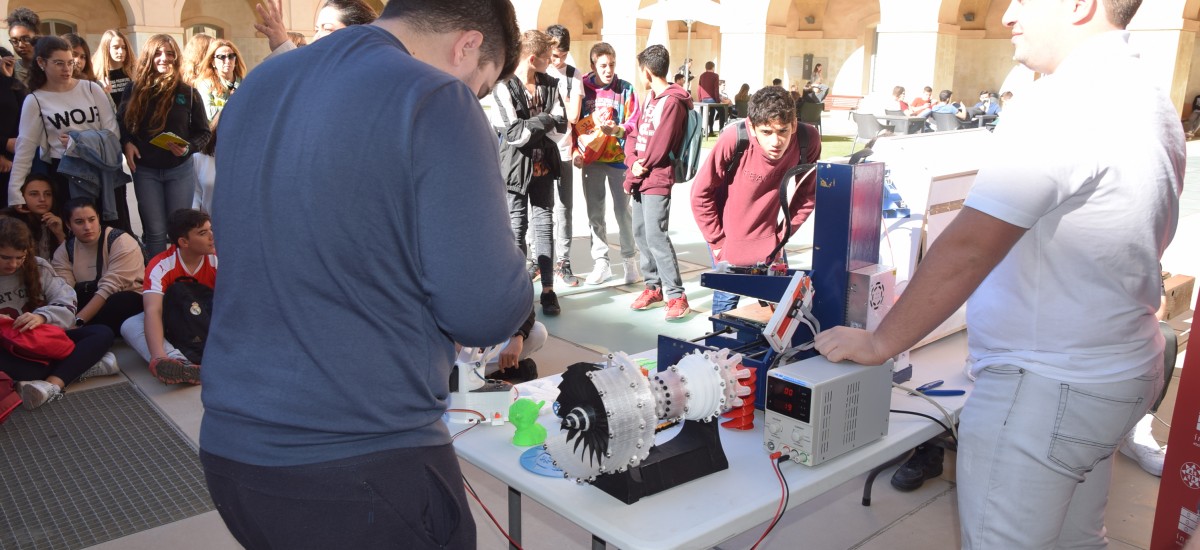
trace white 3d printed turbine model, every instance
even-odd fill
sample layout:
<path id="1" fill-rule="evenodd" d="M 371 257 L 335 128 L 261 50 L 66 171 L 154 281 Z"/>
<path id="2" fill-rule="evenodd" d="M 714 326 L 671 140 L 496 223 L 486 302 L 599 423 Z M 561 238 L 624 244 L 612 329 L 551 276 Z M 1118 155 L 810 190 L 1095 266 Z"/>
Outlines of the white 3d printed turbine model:
<path id="1" fill-rule="evenodd" d="M 736 383 L 737 379 L 750 376 L 750 371 L 738 368 L 742 355 L 730 355 L 729 349 L 688 354 L 676 364 L 663 371 L 652 374 L 649 381 L 625 353 L 610 355 L 608 368 L 582 363 L 571 365 L 563 375 L 558 402 L 562 431 L 549 437 L 544 446 L 566 477 L 582 482 L 595 480 L 596 476 L 638 466 L 648 455 L 654 444 L 655 430 L 660 421 L 686 420 L 707 422 L 714 420 L 723 412 L 743 404 L 741 397 L 749 393 L 751 389 Z"/>

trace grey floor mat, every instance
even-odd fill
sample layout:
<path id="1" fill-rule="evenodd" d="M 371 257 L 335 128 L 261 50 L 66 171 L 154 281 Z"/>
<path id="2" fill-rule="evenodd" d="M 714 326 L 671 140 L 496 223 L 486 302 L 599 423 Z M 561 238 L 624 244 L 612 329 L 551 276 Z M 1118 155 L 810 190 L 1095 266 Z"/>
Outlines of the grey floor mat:
<path id="1" fill-rule="evenodd" d="M 17 409 L 0 430 L 0 549 L 79 549 L 213 510 L 196 450 L 135 387 L 126 382 L 78 392 L 70 392 L 62 399 L 32 411 Z"/>

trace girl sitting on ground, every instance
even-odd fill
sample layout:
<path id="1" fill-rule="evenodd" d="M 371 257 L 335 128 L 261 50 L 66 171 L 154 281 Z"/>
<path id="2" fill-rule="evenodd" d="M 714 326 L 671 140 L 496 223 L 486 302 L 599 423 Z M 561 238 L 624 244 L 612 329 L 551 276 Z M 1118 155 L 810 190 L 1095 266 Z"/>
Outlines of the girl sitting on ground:
<path id="1" fill-rule="evenodd" d="M 140 245 L 131 235 L 117 229 L 101 226 L 99 214 L 94 203 L 89 198 L 75 198 L 67 202 L 64 209 L 71 235 L 55 252 L 51 263 L 57 275 L 74 287 L 77 296 L 78 310 L 75 321 L 75 326 L 103 325 L 108 327 L 116 334 L 125 320 L 143 311 L 143 302 L 141 292 L 144 277 L 145 261 Z"/>
<path id="2" fill-rule="evenodd" d="M 4 209 L 0 214 L 20 220 L 26 224 L 30 231 L 34 242 L 35 254 L 43 259 L 50 260 L 54 251 L 65 238 L 62 219 L 55 213 L 55 202 L 49 176 L 42 174 L 30 174 L 19 190 L 25 203 Z"/>
<path id="3" fill-rule="evenodd" d="M 109 352 L 114 340 L 113 332 L 106 326 L 98 325 L 73 328 L 75 316 L 75 294 L 69 285 L 55 274 L 49 263 L 33 254 L 34 243 L 28 227 L 22 221 L 0 216 L 0 315 L 13 320 L 13 328 L 24 333 L 44 324 L 50 324 L 66 330 L 66 334 L 75 344 L 75 349 L 65 358 L 44 363 L 19 357 L 0 347 L 0 369 L 18 382 L 17 387 L 26 408 L 35 409 L 62 396 L 67 385 L 90 376 L 113 375 L 119 372 L 114 355 Z"/>

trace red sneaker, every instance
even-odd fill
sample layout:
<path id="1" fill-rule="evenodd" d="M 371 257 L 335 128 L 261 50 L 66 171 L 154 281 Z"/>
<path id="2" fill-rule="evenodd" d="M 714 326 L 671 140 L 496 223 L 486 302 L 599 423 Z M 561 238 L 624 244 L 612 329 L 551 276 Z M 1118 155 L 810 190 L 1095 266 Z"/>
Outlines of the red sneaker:
<path id="1" fill-rule="evenodd" d="M 638 310 L 643 310 L 651 308 L 656 304 L 664 301 L 664 297 L 661 288 L 646 288 L 631 305 L 631 309 Z"/>
<path id="2" fill-rule="evenodd" d="M 689 313 L 690 307 L 685 294 L 678 298 L 669 300 L 667 304 L 667 309 L 665 318 L 669 321 L 681 320 Z"/>

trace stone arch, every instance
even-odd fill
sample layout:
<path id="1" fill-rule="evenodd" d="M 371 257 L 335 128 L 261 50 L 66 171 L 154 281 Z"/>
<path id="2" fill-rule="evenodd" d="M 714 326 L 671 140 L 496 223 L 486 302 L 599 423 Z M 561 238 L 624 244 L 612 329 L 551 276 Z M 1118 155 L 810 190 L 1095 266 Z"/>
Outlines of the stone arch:
<path id="1" fill-rule="evenodd" d="M 1182 18 L 1190 20 L 1200 20 L 1200 0 L 1186 0 L 1183 7 Z"/>
<path id="2" fill-rule="evenodd" d="M 968 12 L 976 13 L 976 4 L 984 4 L 983 11 L 986 12 L 986 5 L 992 0 L 942 0 L 938 13 L 938 22 L 942 24 L 959 25 L 965 22 L 964 18 L 964 14 Z M 976 17 L 972 22 L 978 21 L 980 18 Z"/>
<path id="3" fill-rule="evenodd" d="M 597 41 L 603 27 L 604 21 L 602 8 L 599 0 L 544 0 L 538 10 L 536 27 L 541 30 L 555 24 L 560 24 L 566 27 L 571 33 L 573 41 L 586 35 L 595 35 Z"/>
<path id="4" fill-rule="evenodd" d="M 601 41 L 601 33 L 604 26 L 603 10 L 599 0 L 542 0 L 536 15 L 536 28 L 543 30 L 554 24 L 560 24 L 567 28 L 571 35 L 569 63 L 586 72 L 588 67 L 588 52 L 594 43 Z"/>

